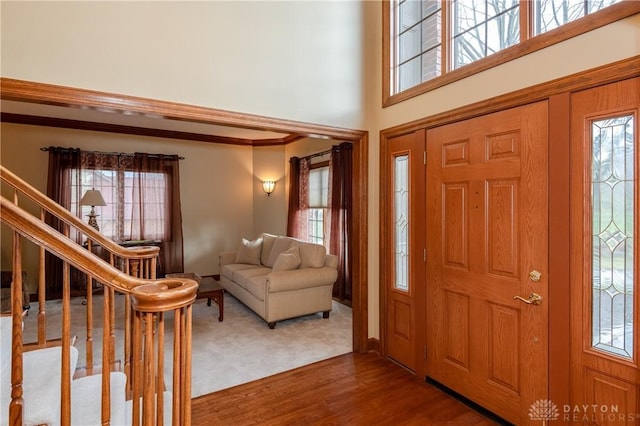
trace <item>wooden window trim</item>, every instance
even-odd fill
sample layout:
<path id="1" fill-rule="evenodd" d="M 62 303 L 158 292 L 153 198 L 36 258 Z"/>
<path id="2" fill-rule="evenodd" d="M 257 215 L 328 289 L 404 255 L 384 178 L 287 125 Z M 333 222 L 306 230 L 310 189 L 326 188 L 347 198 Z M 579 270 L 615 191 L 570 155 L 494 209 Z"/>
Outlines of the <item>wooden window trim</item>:
<path id="1" fill-rule="evenodd" d="M 481 72 L 561 42 L 636 14 L 640 12 L 640 2 L 631 0 L 621 2 L 547 32 L 528 39 L 501 51 L 454 70 L 448 71 L 440 76 L 399 93 L 391 95 L 392 79 L 392 68 L 391 53 L 393 49 L 393 26 L 391 22 L 391 0 L 384 0 L 382 4 L 383 22 L 383 52 L 382 107 L 387 107 Z M 443 49 L 448 49 L 448 36 L 443 41 Z M 527 12 L 525 18 L 529 27 L 531 18 Z M 447 18 L 443 8 L 443 20 Z M 450 26 L 443 25 L 443 29 Z"/>

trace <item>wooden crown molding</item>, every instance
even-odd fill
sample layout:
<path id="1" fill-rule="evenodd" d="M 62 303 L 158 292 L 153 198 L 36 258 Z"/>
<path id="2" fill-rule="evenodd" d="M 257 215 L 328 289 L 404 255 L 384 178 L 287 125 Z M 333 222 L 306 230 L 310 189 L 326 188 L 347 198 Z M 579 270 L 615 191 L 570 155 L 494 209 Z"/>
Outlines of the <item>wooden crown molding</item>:
<path id="1" fill-rule="evenodd" d="M 346 129 L 243 113 L 159 100 L 49 84 L 8 78 L 0 78 L 0 98 L 6 100 L 84 109 L 181 121 L 283 133 L 290 135 L 282 139 L 255 140 L 227 138 L 218 140 L 194 139 L 197 134 L 183 133 L 190 140 L 200 140 L 211 142 L 257 145 L 273 145 L 285 143 L 305 137 L 320 137 L 348 141 L 359 140 L 367 132 L 360 130 Z M 115 130 L 134 132 L 132 126 L 121 126 Z M 75 123 L 59 121 L 57 125 L 74 124 L 80 126 L 90 126 L 90 124 Z M 152 130 L 147 128 L 140 128 L 137 134 L 146 134 Z M 94 123 L 98 129 L 102 123 Z M 22 121 L 29 120 L 23 116 Z M 170 135 L 165 137 L 177 138 Z"/>

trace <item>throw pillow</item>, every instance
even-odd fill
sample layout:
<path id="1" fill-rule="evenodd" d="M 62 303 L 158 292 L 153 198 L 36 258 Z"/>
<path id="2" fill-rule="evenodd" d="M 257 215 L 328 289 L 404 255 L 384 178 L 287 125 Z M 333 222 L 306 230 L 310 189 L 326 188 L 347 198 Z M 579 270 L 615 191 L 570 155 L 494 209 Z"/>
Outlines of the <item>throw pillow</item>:
<path id="1" fill-rule="evenodd" d="M 274 242 L 273 247 L 270 254 L 269 259 L 265 266 L 272 268 L 279 254 L 286 250 L 290 248 L 292 241 L 289 237 L 278 236 Z"/>
<path id="2" fill-rule="evenodd" d="M 278 236 L 266 233 L 261 233 L 261 237 L 263 240 L 262 252 L 261 257 L 261 261 L 262 265 L 267 265 L 269 260 L 270 254 L 272 250 L 275 241 L 276 241 L 277 237 Z"/>
<path id="3" fill-rule="evenodd" d="M 324 266 L 326 254 L 326 248 L 322 245 L 310 243 L 300 243 L 300 253 L 302 265 L 301 263 L 300 268 L 319 268 Z"/>
<path id="4" fill-rule="evenodd" d="M 273 269 L 274 272 L 279 271 L 285 271 L 297 269 L 301 262 L 299 251 L 299 247 L 295 245 L 287 250 L 279 254 L 274 264 Z"/>
<path id="5" fill-rule="evenodd" d="M 247 264 L 260 265 L 260 260 L 262 244 L 262 238 L 257 238 L 256 240 L 250 241 L 243 238 L 241 243 L 237 251 L 236 256 L 235 263 Z"/>

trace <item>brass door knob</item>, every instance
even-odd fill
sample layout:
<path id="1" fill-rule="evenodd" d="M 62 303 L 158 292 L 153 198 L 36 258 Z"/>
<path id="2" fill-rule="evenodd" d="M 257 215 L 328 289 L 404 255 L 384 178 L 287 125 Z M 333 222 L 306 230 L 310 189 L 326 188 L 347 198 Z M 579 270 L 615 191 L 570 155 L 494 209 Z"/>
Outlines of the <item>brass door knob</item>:
<path id="1" fill-rule="evenodd" d="M 537 305 L 541 304 L 543 299 L 542 296 L 536 293 L 531 293 L 528 299 L 523 298 L 519 296 L 513 296 L 514 300 L 519 300 L 527 304 Z"/>

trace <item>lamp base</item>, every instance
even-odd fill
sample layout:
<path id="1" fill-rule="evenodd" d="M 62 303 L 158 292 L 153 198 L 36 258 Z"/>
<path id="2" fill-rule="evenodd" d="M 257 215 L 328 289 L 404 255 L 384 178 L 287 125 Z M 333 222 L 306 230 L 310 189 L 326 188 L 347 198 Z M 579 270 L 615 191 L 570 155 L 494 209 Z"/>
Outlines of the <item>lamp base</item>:
<path id="1" fill-rule="evenodd" d="M 91 214 L 87 215 L 89 218 L 88 225 L 92 227 L 98 231 L 100 231 L 96 218 L 98 215 L 93 213 L 89 213 Z"/>

